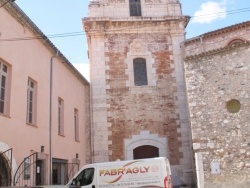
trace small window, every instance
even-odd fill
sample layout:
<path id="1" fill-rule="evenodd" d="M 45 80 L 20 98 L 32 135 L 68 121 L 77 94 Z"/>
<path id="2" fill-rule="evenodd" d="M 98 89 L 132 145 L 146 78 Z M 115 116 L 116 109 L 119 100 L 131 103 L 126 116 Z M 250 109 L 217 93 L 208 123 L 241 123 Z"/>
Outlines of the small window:
<path id="1" fill-rule="evenodd" d="M 36 88 L 36 84 L 33 80 L 29 78 L 28 80 L 27 95 L 27 115 L 26 122 L 29 124 L 35 125 L 36 117 Z"/>
<path id="2" fill-rule="evenodd" d="M 58 134 L 63 136 L 64 134 L 64 101 L 60 98 L 58 98 Z"/>
<path id="3" fill-rule="evenodd" d="M 240 43 L 244 43 L 244 40 L 240 39 L 234 39 L 230 41 L 227 45 L 228 46 L 233 46 Z"/>
<path id="4" fill-rule="evenodd" d="M 7 114 L 7 110 L 8 100 L 7 90 L 9 86 L 8 85 L 9 70 L 8 66 L 0 61 L 0 114 L 4 114 L 5 115 Z"/>
<path id="5" fill-rule="evenodd" d="M 130 12 L 130 16 L 141 16 L 141 1 L 139 0 L 129 0 Z"/>
<path id="6" fill-rule="evenodd" d="M 146 60 L 142 58 L 137 58 L 133 60 L 134 74 L 134 84 L 137 86 L 148 85 L 147 75 Z"/>
<path id="7" fill-rule="evenodd" d="M 226 103 L 226 107 L 228 111 L 228 112 L 233 113 L 238 113 L 240 111 L 241 105 L 239 101 L 235 99 L 233 99 L 231 100 Z"/>
<path id="8" fill-rule="evenodd" d="M 23 172 L 24 176 L 23 179 L 25 180 L 29 180 L 30 178 L 31 170 L 30 166 L 31 166 L 30 158 L 28 156 L 26 159 L 25 157 L 24 164 L 24 174 Z"/>
<path id="9" fill-rule="evenodd" d="M 79 114 L 77 109 L 75 109 L 74 112 L 74 122 L 75 136 L 75 141 L 79 141 Z"/>
<path id="10" fill-rule="evenodd" d="M 85 186 L 89 185 L 93 182 L 94 176 L 94 168 L 88 168 L 86 169 L 85 169 L 75 178 L 71 184 L 71 185 L 80 186 Z"/>

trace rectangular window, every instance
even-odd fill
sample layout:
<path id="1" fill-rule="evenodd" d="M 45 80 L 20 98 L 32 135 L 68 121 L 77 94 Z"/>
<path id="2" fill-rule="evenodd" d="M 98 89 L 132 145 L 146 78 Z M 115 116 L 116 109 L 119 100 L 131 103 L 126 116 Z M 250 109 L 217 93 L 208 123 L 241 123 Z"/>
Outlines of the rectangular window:
<path id="1" fill-rule="evenodd" d="M 148 85 L 147 75 L 146 60 L 142 58 L 137 58 L 133 60 L 134 76 L 134 84 L 137 86 Z"/>
<path id="2" fill-rule="evenodd" d="M 7 65 L 3 64 L 5 63 L 0 62 L 0 114 L 6 114 L 7 112 L 6 113 L 7 105 L 7 85 L 8 73 L 8 69 Z"/>
<path id="3" fill-rule="evenodd" d="M 75 141 L 79 141 L 79 114 L 77 109 L 74 109 L 74 122 L 75 136 Z"/>
<path id="4" fill-rule="evenodd" d="M 63 136 L 64 134 L 64 101 L 60 98 L 58 98 L 58 134 Z"/>
<path id="5" fill-rule="evenodd" d="M 31 175 L 30 170 L 31 172 L 30 165 L 31 167 L 30 159 L 28 156 L 26 159 L 25 157 L 24 164 L 24 174 L 23 172 L 24 176 L 24 180 L 29 180 L 30 178 L 30 173 Z"/>
<path id="6" fill-rule="evenodd" d="M 28 80 L 27 95 L 27 115 L 26 122 L 29 124 L 35 125 L 36 121 L 36 84 L 33 80 L 29 78 Z"/>
<path id="7" fill-rule="evenodd" d="M 130 12 L 130 16 L 141 16 L 141 1 L 139 0 L 129 0 Z"/>

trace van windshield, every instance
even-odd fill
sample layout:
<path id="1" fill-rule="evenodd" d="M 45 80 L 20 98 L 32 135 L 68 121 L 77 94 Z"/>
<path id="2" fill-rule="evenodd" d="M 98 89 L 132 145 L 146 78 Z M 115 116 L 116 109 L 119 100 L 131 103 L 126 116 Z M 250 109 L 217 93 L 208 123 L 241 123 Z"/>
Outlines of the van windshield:
<path id="1" fill-rule="evenodd" d="M 83 186 L 89 185 L 93 182 L 94 172 L 94 168 L 88 168 L 86 169 L 85 169 L 73 180 L 72 185 Z"/>

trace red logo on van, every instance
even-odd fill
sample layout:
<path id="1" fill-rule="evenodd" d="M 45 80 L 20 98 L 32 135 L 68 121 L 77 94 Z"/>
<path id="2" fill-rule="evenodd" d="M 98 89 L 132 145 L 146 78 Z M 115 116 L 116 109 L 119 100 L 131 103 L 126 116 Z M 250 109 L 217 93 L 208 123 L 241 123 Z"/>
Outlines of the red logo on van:
<path id="1" fill-rule="evenodd" d="M 168 180 L 168 177 L 165 177 L 164 182 L 164 188 L 172 188 L 172 180 L 171 175 Z"/>
<path id="2" fill-rule="evenodd" d="M 109 169 L 101 170 L 99 171 L 99 175 L 100 177 L 111 176 L 119 176 L 112 180 L 108 181 L 106 180 L 102 180 L 105 181 L 107 183 L 114 183 L 118 181 L 122 178 L 123 175 L 129 174 L 133 174 L 148 173 L 149 171 L 150 166 L 132 167 L 130 169 L 129 165 L 139 162 L 141 161 L 134 161 L 129 163 L 128 163 L 123 166 L 124 167 L 119 168 Z M 157 172 L 158 171 L 158 167 L 157 166 L 153 166 L 152 172 Z M 154 171 L 153 170 L 154 168 Z"/>

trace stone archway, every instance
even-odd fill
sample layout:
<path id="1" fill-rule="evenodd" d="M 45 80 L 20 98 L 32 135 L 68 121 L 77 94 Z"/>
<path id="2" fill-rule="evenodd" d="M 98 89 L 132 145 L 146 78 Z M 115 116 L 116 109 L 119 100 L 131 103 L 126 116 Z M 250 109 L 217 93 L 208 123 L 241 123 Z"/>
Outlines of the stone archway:
<path id="1" fill-rule="evenodd" d="M 0 158 L 0 159 L 5 166 L 4 168 L 11 170 L 9 172 L 9 180 L 12 180 L 14 176 L 14 172 L 15 172 L 17 168 L 17 164 L 14 156 L 11 150 L 11 155 L 8 151 L 7 153 L 5 152 L 12 149 L 9 146 L 3 142 L 0 142 L 0 155 L 4 158 Z M 0 172 L 0 173 L 2 176 L 1 178 L 0 176 L 0 178 L 3 184 L 3 177 L 2 172 Z M 10 160 L 11 162 L 11 167 L 10 164 Z M 10 182 L 11 184 L 13 183 L 11 182 Z"/>
<path id="2" fill-rule="evenodd" d="M 167 143 L 167 139 L 164 137 L 160 137 L 159 135 L 155 134 L 150 134 L 150 132 L 148 131 L 141 131 L 139 135 L 134 135 L 133 134 L 132 139 L 125 139 L 124 143 L 125 145 L 125 158 L 126 160 L 130 160 L 134 159 L 134 150 L 137 148 L 145 149 L 145 146 L 147 150 L 148 148 L 146 147 L 150 146 L 153 148 L 158 149 L 159 153 L 159 157 L 168 157 L 167 150 L 168 150 Z M 144 148 L 142 147 L 143 145 L 144 147 Z"/>
<path id="3" fill-rule="evenodd" d="M 0 155 L 0 187 L 6 186 L 10 186 L 11 178 L 11 169 L 6 158 L 5 157 L 1 152 Z"/>

